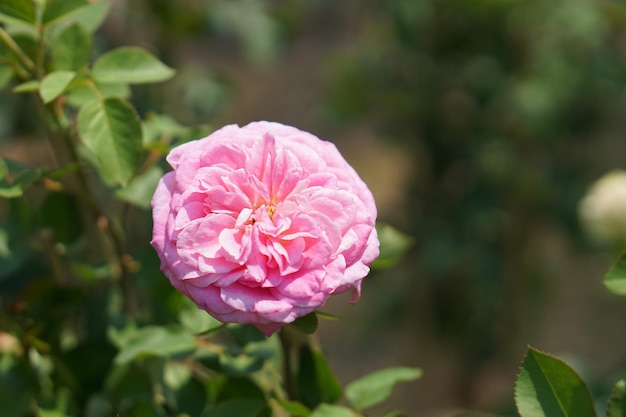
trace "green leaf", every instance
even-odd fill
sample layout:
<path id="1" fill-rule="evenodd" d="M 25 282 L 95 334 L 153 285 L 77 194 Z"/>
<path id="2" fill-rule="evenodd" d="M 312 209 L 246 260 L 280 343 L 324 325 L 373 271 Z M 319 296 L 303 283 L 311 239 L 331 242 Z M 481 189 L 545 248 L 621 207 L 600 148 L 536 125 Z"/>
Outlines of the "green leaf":
<path id="1" fill-rule="evenodd" d="M 35 181 L 41 177 L 41 172 L 37 169 L 33 169 L 14 161 L 6 159 L 0 158 L 0 197 L 9 198 L 14 198 L 22 196 L 25 189 L 32 185 Z"/>
<path id="2" fill-rule="evenodd" d="M 74 24 L 69 26 L 59 34 L 52 44 L 52 55 L 54 60 L 55 66 L 57 70 L 65 70 L 76 71 L 88 63 L 91 52 L 91 37 L 83 27 L 79 24 Z"/>
<path id="3" fill-rule="evenodd" d="M 70 13 L 74 11 L 79 8 L 87 5 L 87 0 L 47 0 L 42 18 L 42 23 L 45 25 Z"/>
<path id="4" fill-rule="evenodd" d="M 160 141 L 171 142 L 172 138 L 177 137 L 182 137 L 189 134 L 190 129 L 187 127 L 182 125 L 168 115 L 160 115 L 152 113 L 148 115 L 143 123 L 144 129 L 144 146 L 147 147 L 151 146 Z"/>
<path id="5" fill-rule="evenodd" d="M 357 417 L 360 415 L 346 407 L 327 404 L 320 404 L 313 412 L 309 417 Z"/>
<path id="6" fill-rule="evenodd" d="M 311 410 L 299 402 L 279 399 L 275 399 L 279 406 L 289 413 L 293 417 L 310 417 Z"/>
<path id="7" fill-rule="evenodd" d="M 144 49 L 133 47 L 120 47 L 109 52 L 98 58 L 93 67 L 92 75 L 96 81 L 104 83 L 147 83 L 163 81 L 172 77 L 176 73 L 173 69 L 167 66 L 160 61 L 153 55 Z"/>
<path id="8" fill-rule="evenodd" d="M 626 380 L 622 379 L 616 383 L 611 394 L 608 405 L 607 416 L 610 417 L 626 417 Z"/>
<path id="9" fill-rule="evenodd" d="M 128 338 L 126 345 L 119 352 L 115 359 L 116 364 L 122 364 L 130 362 L 138 358 L 150 356 L 155 356 L 168 357 L 193 351 L 197 345 L 195 337 L 188 331 L 181 327 L 174 327 L 170 328 L 157 326 L 148 326 L 138 330 L 135 334 Z"/>
<path id="10" fill-rule="evenodd" d="M 36 19 L 35 6 L 33 2 L 28 0 L 2 0 L 0 3 L 0 12 L 10 17 L 24 21 L 30 23 L 35 23 Z"/>
<path id="11" fill-rule="evenodd" d="M 143 173 L 133 179 L 127 187 L 116 190 L 115 194 L 116 198 L 129 203 L 137 207 L 149 210 L 152 197 L 159 181 L 164 174 L 163 169 L 156 165 L 151 167 Z"/>
<path id="12" fill-rule="evenodd" d="M 123 99 L 127 99 L 130 97 L 131 93 L 130 89 L 127 84 L 105 84 L 95 83 L 95 88 L 98 93 L 91 88 L 86 86 L 74 88 L 68 93 L 68 104 L 69 104 L 75 107 L 81 107 L 87 103 L 93 101 L 103 98 L 115 97 Z"/>
<path id="13" fill-rule="evenodd" d="M 57 71 L 47 74 L 41 81 L 39 92 L 44 103 L 48 103 L 60 96 L 65 90 L 74 78 L 76 74 L 74 71 Z"/>
<path id="14" fill-rule="evenodd" d="M 0 63 L 0 90 L 4 89 L 9 83 L 11 80 L 13 76 L 13 71 L 11 67 L 2 63 Z"/>
<path id="15" fill-rule="evenodd" d="M 626 253 L 623 253 L 615 264 L 611 268 L 604 278 L 604 283 L 607 288 L 614 293 L 618 295 L 626 295 Z"/>
<path id="16" fill-rule="evenodd" d="M 205 311 L 194 306 L 193 307 L 181 310 L 178 315 L 179 322 L 186 328 L 194 334 L 203 333 L 215 329 L 220 328 L 223 324 L 214 318 Z"/>
<path id="17" fill-rule="evenodd" d="M 20 84 L 13 88 L 11 92 L 18 93 L 25 93 L 38 91 L 40 87 L 40 82 L 37 80 L 32 80 Z"/>
<path id="18" fill-rule="evenodd" d="M 588 388 L 579 375 L 563 360 L 529 347 L 525 358 L 521 366 L 515 386 L 515 401 L 521 417 L 592 417 L 596 415 L 592 398 Z"/>
<path id="19" fill-rule="evenodd" d="M 78 116 L 78 130 L 84 143 L 95 155 L 101 172 L 105 174 L 108 179 L 122 185 L 128 184 L 136 169 L 140 159 L 142 146 L 142 132 L 140 120 L 132 106 L 125 101 L 118 98 L 108 98 L 103 101 L 95 101 L 89 102 L 82 107 Z"/>
<path id="20" fill-rule="evenodd" d="M 54 39 L 66 28 L 74 24 L 79 24 L 91 35 L 101 25 L 109 11 L 110 5 L 110 1 L 97 1 L 75 9 L 65 14 L 47 25 L 45 29 L 45 34 L 48 39 Z"/>
<path id="21" fill-rule="evenodd" d="M 414 380 L 418 378 L 422 375 L 422 371 L 418 368 L 404 367 L 393 367 L 374 372 L 352 382 L 346 386 L 345 393 L 346 397 L 351 405 L 358 410 L 362 410 L 378 404 L 387 399 L 392 392 L 393 388 L 396 383 Z"/>
<path id="22" fill-rule="evenodd" d="M 219 404 L 203 416 L 208 417 L 255 417 L 259 416 L 266 407 L 266 405 L 264 401 L 258 399 L 248 398 L 239 398 L 231 400 Z"/>
<path id="23" fill-rule="evenodd" d="M 290 326 L 305 334 L 310 334 L 314 333 L 317 329 L 318 325 L 318 319 L 315 311 L 303 316 L 298 318 L 290 324 Z"/>
<path id="24" fill-rule="evenodd" d="M 384 417 L 411 417 L 405 413 L 396 411 L 392 411 L 384 415 Z M 478 417 L 480 416 L 476 416 L 474 417 Z"/>
<path id="25" fill-rule="evenodd" d="M 311 408 L 315 407 L 321 403 L 334 403 L 341 397 L 342 389 L 340 384 L 335 377 L 326 360 L 325 356 L 320 352 L 305 345 L 299 351 L 300 358 L 297 379 L 298 396 L 302 403 Z"/>
<path id="26" fill-rule="evenodd" d="M 396 264 L 406 253 L 411 246 L 413 241 L 411 238 L 389 225 L 385 224 L 377 224 L 376 227 L 380 243 L 380 255 L 371 265 L 372 269 L 380 269 L 390 267 Z"/>

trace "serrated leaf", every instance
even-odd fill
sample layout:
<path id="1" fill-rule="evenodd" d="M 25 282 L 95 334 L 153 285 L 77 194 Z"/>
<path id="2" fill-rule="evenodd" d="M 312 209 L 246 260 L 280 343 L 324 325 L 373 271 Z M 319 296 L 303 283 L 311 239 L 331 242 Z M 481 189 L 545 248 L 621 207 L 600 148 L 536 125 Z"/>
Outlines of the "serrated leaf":
<path id="1" fill-rule="evenodd" d="M 168 328 L 157 326 L 148 326 L 138 330 L 138 331 L 127 339 L 126 343 L 115 358 L 116 364 L 122 364 L 130 362 L 140 357 L 155 356 L 168 357 L 192 351 L 196 348 L 197 344 L 195 337 L 188 331 L 181 327 Z"/>
<path id="2" fill-rule="evenodd" d="M 299 366 L 296 380 L 297 384 L 298 397 L 302 403 L 311 408 L 315 407 L 321 403 L 334 403 L 341 397 L 342 389 L 340 384 L 334 375 L 324 355 L 316 350 L 312 349 L 306 345 L 299 350 Z"/>
<path id="3" fill-rule="evenodd" d="M 297 318 L 294 322 L 290 323 L 290 326 L 305 334 L 310 334 L 314 333 L 317 329 L 318 325 L 318 319 L 315 311 L 303 316 Z"/>
<path id="4" fill-rule="evenodd" d="M 74 71 L 56 71 L 48 74 L 41 80 L 39 91 L 41 97 L 44 103 L 48 103 L 60 96 L 65 90 L 74 78 L 76 74 Z"/>
<path id="5" fill-rule="evenodd" d="M 116 198 L 129 203 L 137 207 L 149 210 L 152 197 L 159 181 L 164 174 L 163 169 L 156 165 L 151 167 L 143 173 L 132 180 L 127 187 L 116 190 L 115 194 Z"/>
<path id="6" fill-rule="evenodd" d="M 104 83 L 147 83 L 164 81 L 172 77 L 176 73 L 173 69 L 167 66 L 146 50 L 135 47 L 120 47 L 109 52 L 99 57 L 93 65 L 92 75 L 96 81 Z"/>
<path id="7" fill-rule="evenodd" d="M 525 358 L 520 369 L 515 386 L 515 401 L 521 417 L 596 417 L 593 401 L 588 388 L 579 375 L 563 360 L 529 347 Z"/>
<path id="8" fill-rule="evenodd" d="M 57 70 L 67 70 L 76 71 L 88 63 L 91 52 L 91 37 L 83 27 L 79 24 L 74 24 L 69 26 L 59 34 L 52 44 L 52 54 L 54 61 Z"/>
<path id="9" fill-rule="evenodd" d="M 258 417 L 266 407 L 266 405 L 264 401 L 258 399 L 248 398 L 238 398 L 236 399 L 230 400 L 219 404 L 204 415 L 206 417 Z"/>
<path id="10" fill-rule="evenodd" d="M 78 116 L 78 130 L 84 144 L 94 153 L 99 165 L 99 169 L 111 180 L 122 185 L 128 184 L 136 169 L 140 159 L 142 146 L 142 132 L 140 120 L 132 106 L 125 101 L 118 98 L 108 98 L 103 101 L 95 101 L 89 102 L 82 107 Z"/>
<path id="11" fill-rule="evenodd" d="M 42 23 L 45 25 L 57 19 L 61 18 L 70 13 L 81 7 L 85 6 L 88 4 L 86 0 L 47 0 L 42 18 Z"/>
<path id="12" fill-rule="evenodd" d="M 25 93 L 38 91 L 40 87 L 40 82 L 37 80 L 32 80 L 20 84 L 16 86 L 12 89 L 12 92 L 17 93 Z"/>
<path id="13" fill-rule="evenodd" d="M 393 367 L 374 372 L 350 383 L 346 386 L 345 393 L 346 397 L 351 405 L 358 410 L 362 410 L 371 407 L 380 403 L 387 399 L 391 394 L 395 385 L 400 382 L 404 382 L 417 379 L 422 375 L 422 371 L 418 368 L 406 367 Z"/>
<path id="14" fill-rule="evenodd" d="M 622 379 L 616 383 L 611 394 L 608 405 L 607 414 L 608 417 L 626 417 L 626 380 Z"/>
<path id="15" fill-rule="evenodd" d="M 338 406 L 329 404 L 320 404 L 312 413 L 309 417 L 357 417 L 360 415 L 351 410 L 348 408 L 342 406 Z"/>
<path id="16" fill-rule="evenodd" d="M 380 255 L 371 265 L 371 269 L 380 269 L 390 267 L 396 264 L 406 253 L 411 246 L 413 241 L 410 237 L 406 235 L 389 225 L 385 224 L 377 224 L 376 227 L 380 244 Z"/>
<path id="17" fill-rule="evenodd" d="M 131 94 L 130 88 L 125 84 L 105 84 L 95 83 L 95 87 L 97 94 L 92 88 L 85 86 L 74 88 L 69 92 L 67 98 L 69 104 L 75 107 L 80 107 L 86 104 L 86 103 L 104 98 L 115 97 L 123 99 L 128 99 Z"/>
<path id="18" fill-rule="evenodd" d="M 23 21 L 30 23 L 35 23 L 36 19 L 35 6 L 33 2 L 28 0 L 2 0 L 0 3 L 0 12 L 10 17 Z"/>
<path id="19" fill-rule="evenodd" d="M 623 253 L 617 261 L 611 268 L 604 278 L 604 283 L 607 288 L 614 293 L 618 295 L 626 295 L 626 253 Z"/>

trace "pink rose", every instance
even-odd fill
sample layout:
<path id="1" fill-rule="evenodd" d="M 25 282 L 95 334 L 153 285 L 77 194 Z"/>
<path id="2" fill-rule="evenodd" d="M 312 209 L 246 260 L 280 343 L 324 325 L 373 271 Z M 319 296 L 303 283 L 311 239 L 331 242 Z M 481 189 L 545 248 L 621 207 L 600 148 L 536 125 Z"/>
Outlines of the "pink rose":
<path id="1" fill-rule="evenodd" d="M 174 168 L 160 180 L 152 201 L 154 223 L 152 244 L 162 261 L 161 268 L 174 287 L 220 321 L 253 324 L 268 336 L 285 325 L 323 305 L 329 296 L 353 288 L 353 302 L 359 298 L 361 281 L 369 272 L 369 264 L 379 255 L 379 244 L 375 228 L 376 208 L 371 192 L 353 169 L 343 158 L 334 145 L 293 127 L 271 122 L 255 122 L 241 128 L 235 125 L 226 126 L 205 138 L 180 145 L 171 151 L 166 160 Z"/>

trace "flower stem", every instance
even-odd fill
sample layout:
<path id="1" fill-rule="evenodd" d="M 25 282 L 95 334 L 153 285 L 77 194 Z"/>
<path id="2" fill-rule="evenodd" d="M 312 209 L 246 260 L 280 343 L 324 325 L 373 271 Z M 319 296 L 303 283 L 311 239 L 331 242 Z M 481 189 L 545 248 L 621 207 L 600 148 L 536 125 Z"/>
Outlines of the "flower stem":
<path id="1" fill-rule="evenodd" d="M 95 220 L 99 230 L 110 243 L 112 248 L 111 260 L 116 274 L 119 278 L 120 288 L 123 295 L 123 310 L 128 314 L 135 317 L 138 313 L 138 308 L 134 294 L 131 277 L 132 273 L 131 260 L 125 251 L 123 234 L 116 226 L 112 219 L 103 211 L 95 200 L 86 176 L 85 170 L 77 151 L 74 138 L 68 127 L 63 125 L 62 116 L 58 114 L 58 110 L 53 107 L 54 103 L 46 106 L 39 102 L 51 118 L 55 126 L 57 134 L 49 129 L 48 134 L 51 139 L 57 137 L 61 140 L 67 154 L 64 159 L 69 159 L 68 164 L 79 166 L 74 173 L 79 198 L 88 212 L 89 219 Z M 59 149 L 53 145 L 54 152 L 58 155 Z"/>
<path id="2" fill-rule="evenodd" d="M 297 394 L 293 372 L 293 345 L 291 339 L 287 333 L 286 328 L 284 328 L 279 332 L 279 336 L 283 353 L 283 374 L 284 384 L 287 395 L 290 400 L 297 400 Z"/>
<path id="3" fill-rule="evenodd" d="M 26 68 L 30 72 L 35 76 L 35 65 L 31 59 L 27 56 L 8 33 L 0 26 L 0 38 L 18 58 Z"/>

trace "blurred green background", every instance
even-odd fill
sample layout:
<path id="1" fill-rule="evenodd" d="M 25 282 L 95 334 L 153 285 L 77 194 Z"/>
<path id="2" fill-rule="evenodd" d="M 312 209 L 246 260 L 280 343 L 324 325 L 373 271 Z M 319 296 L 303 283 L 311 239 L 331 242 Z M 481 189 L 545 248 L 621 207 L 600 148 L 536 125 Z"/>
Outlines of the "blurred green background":
<path id="1" fill-rule="evenodd" d="M 342 316 L 342 320 L 322 322 L 319 333 L 330 361 L 343 383 L 386 365 L 412 365 L 424 368 L 425 376 L 418 382 L 401 386 L 384 409 L 403 408 L 417 416 L 445 416 L 458 409 L 510 412 L 515 375 L 527 344 L 565 357 L 590 380 L 600 399 L 617 376 L 624 377 L 626 302 L 605 291 L 600 280 L 615 256 L 613 249 L 589 242 L 578 223 L 577 206 L 591 182 L 612 168 L 626 168 L 626 2 L 606 0 L 196 0 L 117 0 L 96 40 L 100 52 L 121 45 L 141 45 L 159 56 L 179 74 L 167 83 L 136 88 L 132 94 L 139 111 L 165 113 L 184 125 L 207 124 L 211 127 L 266 119 L 294 125 L 335 143 L 373 190 L 382 220 L 414 238 L 412 251 L 398 266 L 371 274 L 364 283 L 362 301 L 350 307 L 346 296 L 330 302 L 325 311 Z M 33 135 L 36 129 L 25 100 L 3 91 L 0 102 L 1 154 L 31 164 L 46 161 L 49 154 Z M 145 245 L 150 226 L 143 226 L 132 236 L 135 246 Z M 133 217 L 147 222 L 144 210 Z"/>

